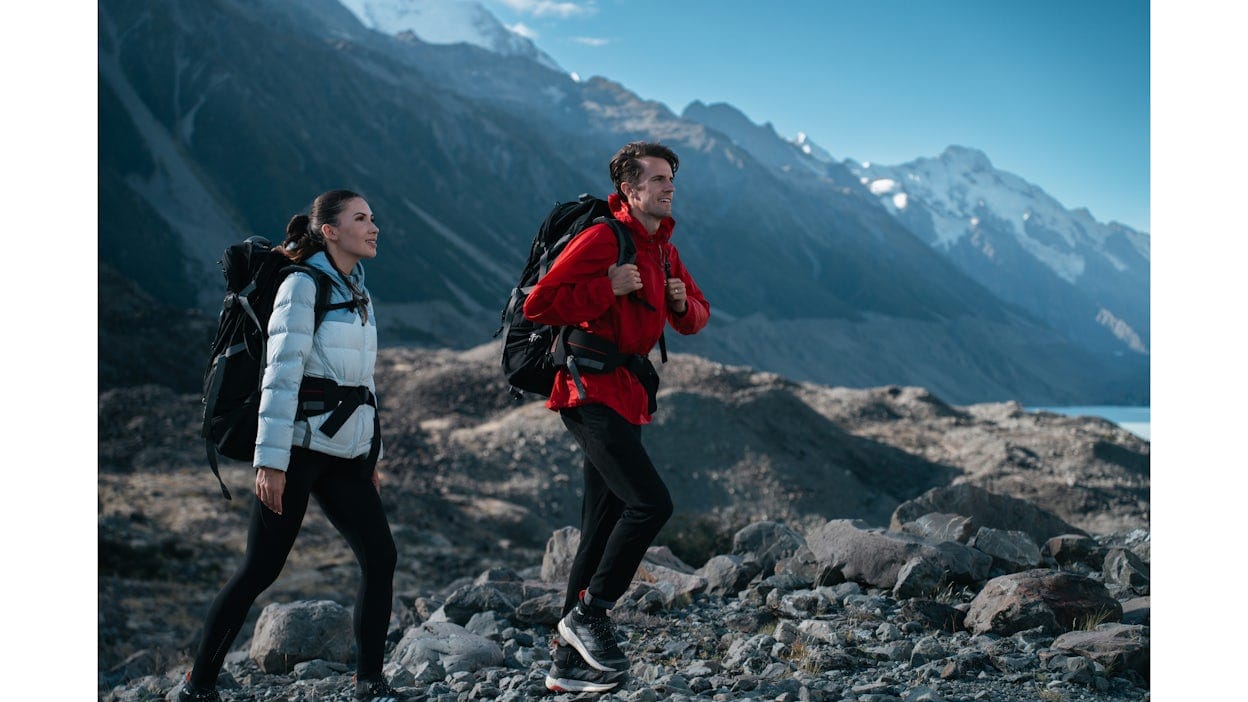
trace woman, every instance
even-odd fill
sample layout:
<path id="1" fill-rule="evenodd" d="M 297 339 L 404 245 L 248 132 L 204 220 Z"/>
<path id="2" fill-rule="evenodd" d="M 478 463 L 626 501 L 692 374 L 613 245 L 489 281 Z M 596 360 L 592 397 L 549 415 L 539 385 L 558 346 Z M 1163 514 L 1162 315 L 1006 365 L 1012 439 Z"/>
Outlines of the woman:
<path id="1" fill-rule="evenodd" d="M 361 566 L 362 580 L 354 608 L 354 629 L 358 653 L 355 699 L 370 701 L 402 699 L 382 677 L 385 640 L 390 617 L 396 550 L 380 498 L 374 446 L 376 407 L 373 375 L 377 345 L 376 324 L 360 261 L 376 257 L 378 230 L 369 204 L 356 193 L 338 189 L 317 196 L 309 213 L 291 218 L 282 252 L 293 261 L 322 271 L 333 281 L 329 309 L 318 327 L 314 322 L 317 285 L 308 272 L 289 273 L 277 292 L 268 327 L 269 336 L 254 464 L 256 468 L 255 491 L 244 563 L 214 601 L 207 615 L 199 651 L 178 699 L 183 702 L 220 700 L 215 685 L 220 668 L 254 600 L 278 578 L 301 525 L 310 496 L 315 496 L 324 513 L 349 543 Z M 333 422 L 346 421 L 334 431 L 325 425 L 334 412 L 305 416 L 309 406 L 300 407 L 300 389 L 307 393 L 310 385 L 317 393 L 352 397 Z"/>

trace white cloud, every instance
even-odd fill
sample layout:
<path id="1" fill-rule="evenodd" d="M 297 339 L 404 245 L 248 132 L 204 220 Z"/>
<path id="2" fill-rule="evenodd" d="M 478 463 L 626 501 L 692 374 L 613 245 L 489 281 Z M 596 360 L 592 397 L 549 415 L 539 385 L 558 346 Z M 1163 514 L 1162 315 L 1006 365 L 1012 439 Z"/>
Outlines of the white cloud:
<path id="1" fill-rule="evenodd" d="M 551 16 L 566 18 L 576 15 L 590 12 L 590 9 L 575 2 L 561 2 L 554 0 L 499 0 L 504 4 L 516 11 L 527 13 L 538 17 Z"/>
<path id="2" fill-rule="evenodd" d="M 611 43 L 612 39 L 593 37 L 574 37 L 571 41 L 581 44 L 593 47 L 600 47 Z"/>
<path id="3" fill-rule="evenodd" d="M 515 23 L 517 24 L 506 26 L 510 31 L 520 36 L 530 40 L 535 40 L 539 38 L 539 34 L 533 29 L 521 22 Z"/>

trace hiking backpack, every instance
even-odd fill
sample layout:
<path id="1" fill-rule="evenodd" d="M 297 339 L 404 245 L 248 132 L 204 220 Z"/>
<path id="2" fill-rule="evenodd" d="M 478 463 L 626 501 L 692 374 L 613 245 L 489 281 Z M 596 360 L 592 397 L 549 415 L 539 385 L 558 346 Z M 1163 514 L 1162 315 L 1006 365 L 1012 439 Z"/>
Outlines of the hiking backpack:
<path id="1" fill-rule="evenodd" d="M 231 496 L 219 473 L 217 453 L 235 460 L 251 460 L 255 447 L 262 380 L 267 358 L 267 328 L 277 290 L 287 275 L 294 272 L 308 273 L 316 283 L 315 330 L 329 310 L 352 306 L 353 302 L 328 304 L 332 282 L 327 274 L 314 267 L 293 263 L 262 237 L 254 236 L 228 247 L 219 262 L 226 281 L 226 293 L 204 378 L 202 400 L 204 411 L 201 435 L 204 439 L 210 466 L 219 483 L 224 497 L 229 500 Z"/>
<path id="2" fill-rule="evenodd" d="M 630 232 L 612 216 L 606 201 L 583 193 L 576 201 L 556 203 L 540 226 L 532 242 L 529 255 L 520 277 L 501 313 L 501 324 L 494 336 L 504 335 L 501 365 L 512 396 L 521 400 L 525 391 L 545 397 L 550 395 L 558 368 L 565 367 L 569 369 L 582 392 L 575 354 L 568 352 L 567 337 L 574 329 L 536 323 L 525 317 L 522 307 L 535 286 L 574 237 L 597 223 L 607 223 L 616 237 L 619 248 L 617 266 L 636 262 L 636 249 Z M 599 360 L 580 359 L 581 368 L 594 367 L 590 372 L 600 372 L 628 360 L 608 348 L 594 349 Z M 666 362 L 665 339 L 661 335 L 659 343 Z M 595 346 L 615 345 L 601 338 Z"/>

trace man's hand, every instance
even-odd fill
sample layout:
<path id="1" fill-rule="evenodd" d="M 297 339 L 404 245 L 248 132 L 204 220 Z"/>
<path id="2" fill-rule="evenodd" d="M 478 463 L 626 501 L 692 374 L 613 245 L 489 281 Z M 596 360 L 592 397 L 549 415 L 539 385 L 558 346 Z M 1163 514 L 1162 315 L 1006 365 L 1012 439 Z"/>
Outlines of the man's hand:
<path id="1" fill-rule="evenodd" d="M 262 467 L 257 470 L 256 476 L 255 491 L 257 496 L 265 506 L 278 515 L 282 515 L 282 499 L 286 482 L 286 475 L 284 471 L 266 467 Z"/>
<path id="2" fill-rule="evenodd" d="M 687 309 L 687 291 L 684 282 L 679 278 L 668 278 L 666 281 L 666 298 L 669 309 L 679 315 L 683 315 Z"/>
<path id="3" fill-rule="evenodd" d="M 627 295 L 642 288 L 641 277 L 638 268 L 635 264 L 628 264 L 620 265 L 612 264 L 608 269 L 608 275 L 610 279 L 613 291 L 616 296 L 622 296 Z"/>

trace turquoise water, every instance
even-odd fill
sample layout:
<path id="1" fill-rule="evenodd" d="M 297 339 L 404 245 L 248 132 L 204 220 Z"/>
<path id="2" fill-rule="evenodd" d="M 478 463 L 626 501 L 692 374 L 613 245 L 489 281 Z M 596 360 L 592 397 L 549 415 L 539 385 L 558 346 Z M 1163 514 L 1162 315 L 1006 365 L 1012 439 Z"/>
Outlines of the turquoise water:
<path id="1" fill-rule="evenodd" d="M 1150 406 L 1071 406 L 1069 407 L 1030 407 L 1027 411 L 1037 411 L 1042 410 L 1068 416 L 1095 416 L 1109 420 L 1146 440 L 1150 440 Z"/>

